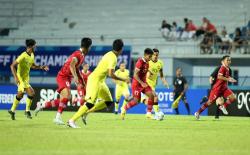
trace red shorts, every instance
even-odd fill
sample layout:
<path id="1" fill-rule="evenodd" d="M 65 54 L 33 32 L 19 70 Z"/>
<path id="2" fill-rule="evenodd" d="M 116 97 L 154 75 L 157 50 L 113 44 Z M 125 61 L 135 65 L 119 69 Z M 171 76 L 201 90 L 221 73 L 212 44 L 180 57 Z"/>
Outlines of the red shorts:
<path id="1" fill-rule="evenodd" d="M 140 102 L 141 97 L 141 93 L 145 93 L 144 94 L 148 92 L 152 92 L 152 90 L 150 86 L 149 85 L 145 88 L 144 88 L 139 84 L 133 85 L 132 83 L 132 93 L 133 97 L 138 99 Z"/>
<path id="2" fill-rule="evenodd" d="M 59 93 L 65 88 L 69 89 L 70 90 L 71 81 L 71 77 L 67 77 L 59 75 L 58 74 L 56 80 L 58 85 L 57 92 Z"/>
<path id="3" fill-rule="evenodd" d="M 228 89 L 230 88 L 227 88 L 223 89 L 218 89 L 220 90 L 216 89 L 212 89 L 209 96 L 209 100 L 212 102 L 213 102 L 219 97 L 224 96 L 222 97 L 226 98 L 231 95 L 233 94 L 232 90 Z"/>
<path id="4" fill-rule="evenodd" d="M 86 87 L 77 87 L 77 91 L 79 96 L 82 97 L 86 95 Z"/>

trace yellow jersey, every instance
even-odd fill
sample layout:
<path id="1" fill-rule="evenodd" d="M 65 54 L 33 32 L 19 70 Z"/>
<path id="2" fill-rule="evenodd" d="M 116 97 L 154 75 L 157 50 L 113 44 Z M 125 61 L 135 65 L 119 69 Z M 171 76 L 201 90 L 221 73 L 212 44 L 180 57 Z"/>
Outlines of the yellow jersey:
<path id="1" fill-rule="evenodd" d="M 28 82 L 29 80 L 29 75 L 31 66 L 34 64 L 34 54 L 32 53 L 29 55 L 26 51 L 24 52 L 19 56 L 18 57 L 16 60 L 18 62 L 17 71 L 17 75 L 19 79 L 19 80 Z"/>
<path id="2" fill-rule="evenodd" d="M 115 75 L 122 78 L 126 79 L 129 78 L 129 70 L 125 69 L 126 70 L 122 71 L 119 69 L 117 71 L 116 69 Z M 117 85 L 122 87 L 127 86 L 129 85 L 125 82 L 123 81 L 116 80 Z"/>
<path id="3" fill-rule="evenodd" d="M 163 63 L 159 58 L 157 62 L 153 62 L 151 59 L 149 62 L 149 71 L 150 73 L 148 77 L 147 78 L 147 82 L 151 84 L 155 87 L 157 82 L 157 78 L 160 71 L 161 70 L 163 69 Z"/>
<path id="4" fill-rule="evenodd" d="M 105 80 L 108 74 L 108 70 L 111 69 L 115 69 L 117 62 L 117 57 L 113 51 L 109 51 L 111 52 L 106 53 L 101 59 L 97 66 L 90 76 L 96 78 L 101 81 L 101 80 Z"/>

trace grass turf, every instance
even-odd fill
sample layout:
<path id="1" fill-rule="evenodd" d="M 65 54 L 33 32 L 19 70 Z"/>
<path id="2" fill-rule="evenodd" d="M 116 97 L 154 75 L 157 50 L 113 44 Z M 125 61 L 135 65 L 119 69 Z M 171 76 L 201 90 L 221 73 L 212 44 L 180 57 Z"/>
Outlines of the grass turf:
<path id="1" fill-rule="evenodd" d="M 77 123 L 82 129 L 74 129 L 64 126 L 60 126 L 53 124 L 52 120 L 56 112 L 41 112 L 38 117 L 34 117 L 31 121 L 25 118 L 22 111 L 18 111 L 16 115 L 16 121 L 11 121 L 7 111 L 0 111 L 0 155 L 42 155 L 46 154 L 61 155 L 73 155 L 77 154 L 96 155 L 154 155 L 178 154 L 183 155 L 204 154 L 229 155 L 233 154 L 238 155 L 250 155 L 250 118 L 238 117 L 221 117 L 220 120 L 216 120 L 212 117 L 201 117 L 201 121 L 196 121 L 193 116 L 166 116 L 164 121 L 160 121 L 146 120 L 144 115 L 127 115 L 124 121 L 120 120 L 119 115 L 98 113 L 91 114 L 88 118 L 88 125 L 84 126 L 80 119 Z M 66 112 L 62 115 L 65 121 L 74 113 Z"/>

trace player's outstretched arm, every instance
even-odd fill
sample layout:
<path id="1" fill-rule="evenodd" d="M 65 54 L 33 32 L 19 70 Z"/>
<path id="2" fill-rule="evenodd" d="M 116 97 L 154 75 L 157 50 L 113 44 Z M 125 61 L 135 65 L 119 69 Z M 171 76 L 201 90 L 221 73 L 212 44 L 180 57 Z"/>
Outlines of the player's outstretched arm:
<path id="1" fill-rule="evenodd" d="M 32 64 L 31 68 L 34 69 L 38 69 L 46 71 L 50 70 L 49 69 L 49 67 L 47 66 L 42 66 L 34 64 Z"/>
<path id="2" fill-rule="evenodd" d="M 218 74 L 218 79 L 230 82 L 234 82 L 232 83 L 237 82 L 234 78 L 230 77 L 229 78 L 225 77 L 221 74 Z"/>
<path id="3" fill-rule="evenodd" d="M 18 64 L 17 60 L 16 62 L 15 60 L 10 66 L 11 70 L 15 80 L 15 81 L 18 86 L 20 82 L 17 76 L 16 67 Z"/>

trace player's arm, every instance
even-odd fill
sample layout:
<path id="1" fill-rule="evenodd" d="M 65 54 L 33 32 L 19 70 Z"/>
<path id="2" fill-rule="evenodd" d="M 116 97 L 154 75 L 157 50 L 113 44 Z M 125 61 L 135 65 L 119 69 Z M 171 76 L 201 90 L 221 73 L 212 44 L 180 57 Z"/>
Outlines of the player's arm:
<path id="1" fill-rule="evenodd" d="M 138 74 L 139 74 L 140 70 L 139 68 L 135 68 L 134 75 L 133 77 L 140 83 L 142 87 L 147 87 L 147 84 L 143 82 L 140 78 Z"/>
<path id="2" fill-rule="evenodd" d="M 85 81 L 84 81 L 79 69 L 76 69 L 76 73 L 78 77 L 78 79 L 81 85 L 82 84 L 85 88 L 86 86 L 86 85 Z"/>
<path id="3" fill-rule="evenodd" d="M 16 71 L 18 63 L 16 60 L 14 61 L 13 62 L 10 66 L 11 70 L 11 71 L 14 77 L 16 83 L 18 86 L 20 82 L 17 76 L 17 72 Z"/>
<path id="4" fill-rule="evenodd" d="M 235 78 L 229 77 L 228 78 L 223 76 L 223 74 L 219 73 L 218 74 L 218 79 L 223 80 L 228 82 L 232 82 L 233 83 L 238 81 L 234 79 Z"/>
<path id="5" fill-rule="evenodd" d="M 164 76 L 163 70 L 161 68 L 160 70 L 159 74 L 160 72 L 160 77 L 163 83 L 163 85 L 169 89 L 169 85 Z"/>
<path id="6" fill-rule="evenodd" d="M 108 72 L 109 77 L 110 77 L 114 80 L 124 81 L 125 82 L 129 82 L 129 79 L 126 79 L 116 76 L 114 72 L 114 69 L 109 69 Z"/>
<path id="7" fill-rule="evenodd" d="M 184 79 L 183 83 L 184 81 L 184 89 L 182 93 L 183 95 L 187 90 L 188 88 L 188 84 L 185 78 Z"/>
<path id="8" fill-rule="evenodd" d="M 76 57 L 73 57 L 71 62 L 70 63 L 70 69 L 71 73 L 73 76 L 74 80 L 77 86 L 79 83 L 79 79 L 77 74 L 76 67 L 75 67 L 78 61 Z"/>
<path id="9" fill-rule="evenodd" d="M 33 69 L 38 69 L 46 71 L 50 70 L 49 69 L 49 67 L 48 66 L 44 66 L 36 65 L 34 62 L 31 67 Z"/>

